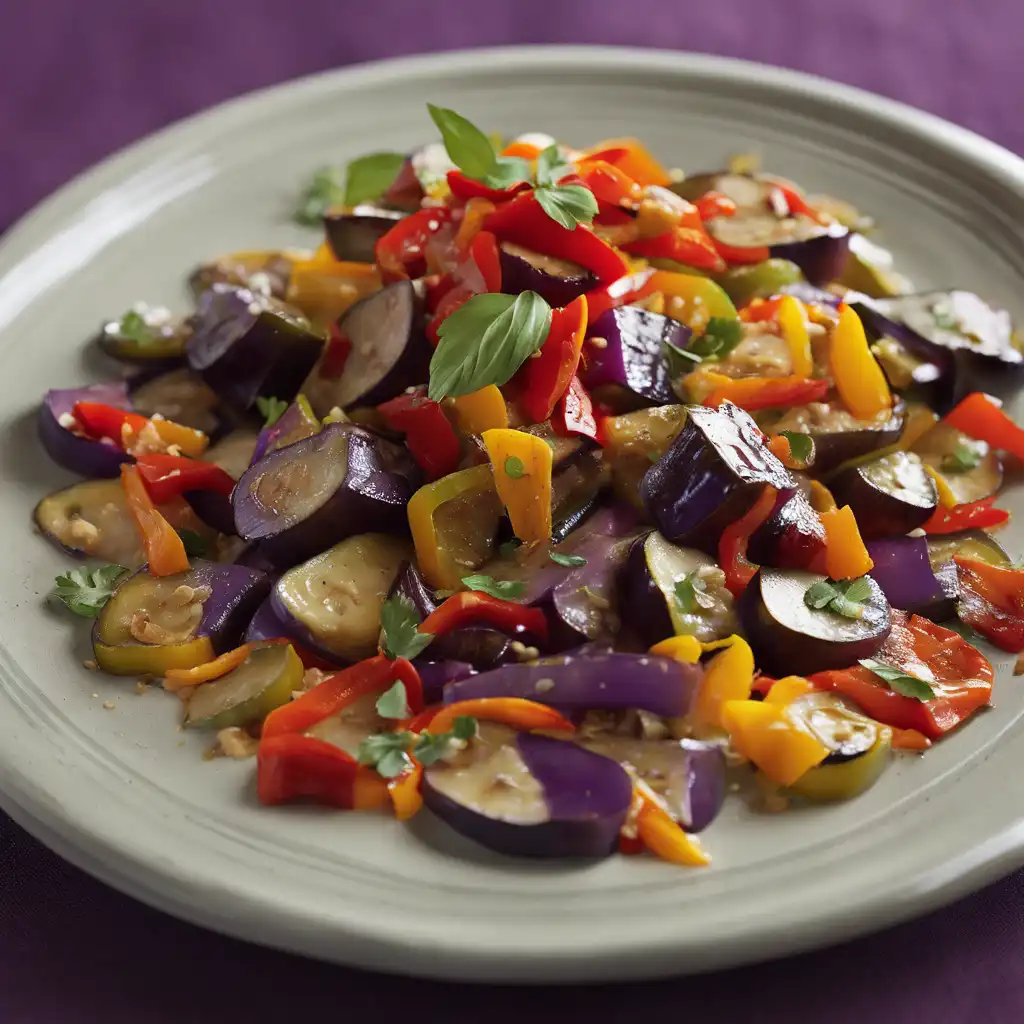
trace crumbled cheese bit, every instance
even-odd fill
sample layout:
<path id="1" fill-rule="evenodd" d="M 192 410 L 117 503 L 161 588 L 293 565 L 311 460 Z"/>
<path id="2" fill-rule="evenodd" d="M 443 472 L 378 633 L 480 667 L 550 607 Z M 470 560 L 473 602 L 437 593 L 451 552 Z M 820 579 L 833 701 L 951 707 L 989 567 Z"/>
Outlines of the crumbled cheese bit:
<path id="1" fill-rule="evenodd" d="M 235 759 L 244 759 L 255 755 L 259 745 L 257 740 L 252 737 L 240 727 L 230 727 L 220 730 L 217 734 L 217 743 L 213 750 L 213 756 L 225 756 Z"/>
<path id="2" fill-rule="evenodd" d="M 523 662 L 535 660 L 540 656 L 539 650 L 535 647 L 525 645 L 519 641 L 512 641 L 510 648 L 513 653 L 519 661 Z"/>
<path id="3" fill-rule="evenodd" d="M 535 693 L 547 693 L 554 689 L 555 685 L 555 681 L 553 679 L 545 677 L 537 681 L 534 686 Z"/>
<path id="4" fill-rule="evenodd" d="M 909 531 L 907 535 L 908 537 L 917 538 L 926 536 L 926 532 L 920 527 L 913 530 Z"/>
<path id="5" fill-rule="evenodd" d="M 90 671 L 98 671 L 98 663 L 93 659 L 85 659 L 83 662 L 83 667 Z M 93 696 L 97 696 L 94 693 Z"/>
<path id="6" fill-rule="evenodd" d="M 146 682 L 142 680 L 138 680 L 135 685 L 134 691 L 137 695 L 141 695 L 145 693 L 150 689 L 150 685 Z"/>
<path id="7" fill-rule="evenodd" d="M 60 426 L 66 429 L 72 429 L 78 425 L 77 421 L 73 415 L 67 411 L 59 415 L 58 422 Z"/>
<path id="8" fill-rule="evenodd" d="M 116 707 L 113 701 L 108 700 L 103 702 L 102 707 L 107 710 L 112 710 Z"/>
<path id="9" fill-rule="evenodd" d="M 589 344 L 596 349 L 604 349 L 608 347 L 608 342 L 606 338 L 599 336 L 594 336 L 589 339 Z"/>

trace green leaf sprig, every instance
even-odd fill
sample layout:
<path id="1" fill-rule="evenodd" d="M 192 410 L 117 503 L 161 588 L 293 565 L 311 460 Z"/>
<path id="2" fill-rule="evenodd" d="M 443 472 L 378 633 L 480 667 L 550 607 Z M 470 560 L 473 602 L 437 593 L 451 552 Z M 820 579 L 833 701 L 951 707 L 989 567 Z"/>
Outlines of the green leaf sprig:
<path id="1" fill-rule="evenodd" d="M 674 584 L 674 593 L 675 599 L 681 611 L 685 614 L 691 614 L 697 612 L 698 608 L 710 608 L 714 606 L 714 599 L 707 591 L 707 583 L 696 570 L 688 573 L 685 577 Z"/>
<path id="2" fill-rule="evenodd" d="M 142 348 L 155 343 L 160 333 L 148 323 L 143 315 L 136 310 L 129 310 L 121 318 L 117 325 L 117 334 L 121 339 L 133 341 Z"/>
<path id="3" fill-rule="evenodd" d="M 941 467 L 945 472 L 961 473 L 971 471 L 981 463 L 984 457 L 983 451 L 976 445 L 965 443 L 960 443 L 942 460 Z"/>
<path id="4" fill-rule="evenodd" d="M 308 226 L 318 226 L 324 216 L 332 207 L 343 205 L 348 207 L 379 198 L 395 180 L 405 161 L 405 155 L 391 152 L 379 152 L 360 157 L 350 162 L 346 168 L 327 166 L 317 170 L 304 190 L 293 217 L 298 223 Z"/>
<path id="5" fill-rule="evenodd" d="M 859 664 L 875 674 L 885 681 L 892 690 L 902 695 L 924 702 L 935 698 L 936 694 L 930 682 L 919 677 L 905 672 L 897 667 L 875 659 L 860 659 Z"/>
<path id="6" fill-rule="evenodd" d="M 549 556 L 551 561 L 561 566 L 571 568 L 587 566 L 587 558 L 577 555 L 569 554 L 565 554 L 555 551 L 550 551 Z"/>
<path id="7" fill-rule="evenodd" d="M 697 356 L 703 361 L 722 360 L 744 339 L 741 320 L 728 317 L 711 317 L 703 333 L 689 344 L 685 351 L 691 356 Z"/>
<path id="8" fill-rule="evenodd" d="M 93 569 L 83 566 L 56 577 L 53 595 L 75 614 L 87 618 L 96 618 L 113 593 L 118 583 L 129 570 L 117 564 L 109 564 Z"/>
<path id="9" fill-rule="evenodd" d="M 177 531 L 185 549 L 186 554 L 190 557 L 197 557 L 202 558 L 207 554 L 209 546 L 205 538 L 197 532 L 190 529 L 184 528 Z"/>
<path id="10" fill-rule="evenodd" d="M 471 590 L 481 592 L 493 597 L 507 600 L 511 600 L 522 596 L 526 590 L 526 582 L 497 580 L 488 575 L 480 574 L 475 574 L 462 578 L 461 583 Z"/>
<path id="11" fill-rule="evenodd" d="M 381 733 L 369 736 L 361 743 L 356 758 L 361 764 L 373 767 L 383 778 L 395 778 L 411 768 L 410 752 L 422 765 L 426 767 L 447 756 L 452 750 L 456 742 L 466 742 L 475 737 L 477 730 L 477 720 L 469 716 L 460 716 L 455 719 L 451 731 L 442 734 L 422 733 L 418 734 L 408 731 Z"/>
<path id="12" fill-rule="evenodd" d="M 863 617 L 866 601 L 871 598 L 872 589 L 866 576 L 850 580 L 823 580 L 811 585 L 804 594 L 804 603 L 810 608 L 816 610 L 826 609 L 848 618 L 858 619 Z"/>
<path id="13" fill-rule="evenodd" d="M 814 454 L 814 443 L 812 438 L 809 434 L 793 431 L 782 431 L 780 436 L 785 437 L 789 444 L 790 453 L 793 459 L 806 465 Z"/>
<path id="14" fill-rule="evenodd" d="M 420 654 L 434 639 L 434 634 L 422 632 L 418 629 L 421 620 L 411 601 L 403 595 L 397 595 L 388 599 L 383 603 L 380 614 L 381 630 L 380 648 L 390 660 L 401 657 L 411 660 Z"/>

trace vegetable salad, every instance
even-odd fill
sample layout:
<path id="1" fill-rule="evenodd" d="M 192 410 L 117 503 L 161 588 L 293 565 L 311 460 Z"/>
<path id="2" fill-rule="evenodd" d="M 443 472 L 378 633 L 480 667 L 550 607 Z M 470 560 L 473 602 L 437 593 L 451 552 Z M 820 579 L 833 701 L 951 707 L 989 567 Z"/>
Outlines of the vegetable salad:
<path id="1" fill-rule="evenodd" d="M 508 855 L 590 858 L 643 851 L 684 866 L 711 860 L 698 838 L 732 792 L 774 807 L 850 799 L 873 784 L 897 752 L 922 752 L 990 704 L 994 670 L 977 642 L 1024 651 L 1024 575 L 998 543 L 1000 489 L 1024 456 L 1024 434 L 1000 405 L 1024 358 L 1007 314 L 969 291 L 914 292 L 857 209 L 736 160 L 725 170 L 689 176 L 666 168 L 635 138 L 612 139 L 582 151 L 540 134 L 503 141 L 450 110 L 427 105 L 441 139 L 407 154 L 375 153 L 313 177 L 295 216 L 325 233 L 319 249 L 228 253 L 191 276 L 196 309 L 185 316 L 141 303 L 102 327 L 96 343 L 130 371 L 101 384 L 48 391 L 39 413 L 39 438 L 53 461 L 85 479 L 42 499 L 34 514 L 40 532 L 85 563 L 58 577 L 53 597 L 92 623 L 95 665 L 108 674 L 157 680 L 181 701 L 184 726 L 215 733 L 217 753 L 254 758 L 259 798 L 267 805 L 308 800 L 348 810 L 389 808 L 403 821 L 427 808 L 465 836 Z"/>

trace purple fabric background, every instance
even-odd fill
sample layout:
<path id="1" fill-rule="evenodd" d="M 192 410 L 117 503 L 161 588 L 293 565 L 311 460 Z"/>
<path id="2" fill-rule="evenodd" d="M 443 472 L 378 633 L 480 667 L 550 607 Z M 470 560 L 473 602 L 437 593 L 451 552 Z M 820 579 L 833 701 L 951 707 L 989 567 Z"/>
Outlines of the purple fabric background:
<path id="1" fill-rule="evenodd" d="M 9 0 L 0 34 L 0 230 L 79 170 L 151 130 L 236 94 L 307 72 L 395 54 L 514 42 L 594 42 L 677 47 L 755 59 L 827 75 L 924 107 L 1024 154 L 1022 31 L 1024 8 L 1012 0 L 973 0 L 969 5 L 926 0 L 628 0 L 521 0 L 495 4 L 477 0 L 371 0 L 357 5 L 343 0 L 175 0 L 167 5 L 138 0 Z M 1018 874 L 959 904 L 917 922 L 830 951 L 698 979 L 605 989 L 483 990 L 385 978 L 300 960 L 209 934 L 156 913 L 104 887 L 65 864 L 0 815 L 0 1020 L 7 1024 L 103 1022 L 256 1022 L 307 1016 L 368 1020 L 514 1021 L 522 1017 L 661 1022 L 684 1015 L 712 1021 L 860 1024 L 864 1021 L 1007 1024 L 1024 1020 L 1024 875 Z"/>

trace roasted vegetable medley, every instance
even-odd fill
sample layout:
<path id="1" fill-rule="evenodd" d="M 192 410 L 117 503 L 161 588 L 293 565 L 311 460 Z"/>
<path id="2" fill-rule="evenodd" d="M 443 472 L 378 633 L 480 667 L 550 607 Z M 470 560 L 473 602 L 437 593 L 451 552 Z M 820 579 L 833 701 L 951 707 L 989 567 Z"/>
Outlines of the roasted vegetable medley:
<path id="1" fill-rule="evenodd" d="M 727 170 L 689 176 L 665 168 L 636 139 L 612 139 L 582 152 L 540 134 L 497 140 L 451 110 L 428 107 L 442 139 L 407 154 L 378 153 L 316 174 L 297 217 L 324 230 L 316 251 L 233 252 L 199 268 L 190 279 L 197 309 L 186 316 L 141 304 L 102 327 L 96 344 L 130 370 L 106 383 L 48 391 L 39 414 L 39 438 L 53 461 L 85 479 L 41 500 L 35 525 L 70 554 L 97 560 L 59 576 L 54 596 L 93 624 L 94 663 L 103 672 L 158 681 L 181 700 L 184 726 L 216 733 L 215 753 L 255 759 L 259 797 L 267 805 L 306 800 L 346 809 L 390 808 L 403 821 L 426 807 L 463 835 L 508 855 L 590 857 L 645 851 L 681 865 L 709 863 L 695 835 L 713 822 L 729 792 L 773 808 L 851 798 L 873 784 L 896 751 L 923 752 L 991 702 L 994 669 L 976 643 L 1024 650 L 1024 575 L 995 539 L 1009 517 L 994 501 L 1024 455 L 1024 433 L 1000 407 L 1024 361 L 1007 314 L 969 291 L 913 292 L 859 211 L 735 159 Z"/>

